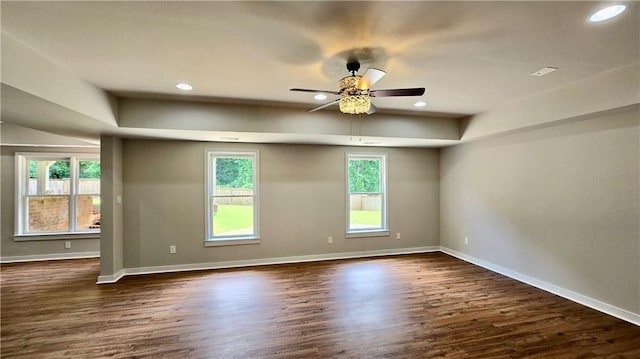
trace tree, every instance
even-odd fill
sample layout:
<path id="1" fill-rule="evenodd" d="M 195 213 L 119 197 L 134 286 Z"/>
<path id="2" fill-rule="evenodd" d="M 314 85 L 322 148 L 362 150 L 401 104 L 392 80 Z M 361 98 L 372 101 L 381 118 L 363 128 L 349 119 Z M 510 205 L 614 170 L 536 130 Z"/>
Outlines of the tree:
<path id="1" fill-rule="evenodd" d="M 101 174 L 100 163 L 99 161 L 79 161 L 79 178 L 99 179 Z"/>
<path id="2" fill-rule="evenodd" d="M 83 178 L 100 179 L 100 161 L 79 161 L 79 178 Z M 50 179 L 61 179 L 70 178 L 70 165 L 69 161 L 55 161 L 48 169 Z M 29 163 L 29 178 L 37 178 L 37 167 L 39 161 L 31 160 Z"/>
<path id="3" fill-rule="evenodd" d="M 349 190 L 351 193 L 366 192 L 380 192 L 380 162 L 377 160 L 371 160 L 357 159 L 349 161 Z"/>
<path id="4" fill-rule="evenodd" d="M 216 186 L 230 188 L 242 188 L 253 189 L 253 171 L 252 160 L 247 158 L 216 158 Z"/>
<path id="5" fill-rule="evenodd" d="M 63 179 L 70 178 L 70 174 L 69 161 L 55 161 L 49 168 L 49 179 Z"/>
<path id="6" fill-rule="evenodd" d="M 31 160 L 30 162 L 29 160 L 29 178 L 37 178 L 37 161 L 35 161 Z"/>

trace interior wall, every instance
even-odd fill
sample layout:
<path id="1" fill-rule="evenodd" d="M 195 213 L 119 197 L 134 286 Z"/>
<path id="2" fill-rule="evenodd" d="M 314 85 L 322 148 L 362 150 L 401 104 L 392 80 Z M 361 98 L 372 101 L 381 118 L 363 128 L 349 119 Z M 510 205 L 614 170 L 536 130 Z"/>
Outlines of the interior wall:
<path id="1" fill-rule="evenodd" d="M 4 260 L 9 260 L 13 257 L 30 256 L 60 255 L 61 258 L 71 253 L 82 253 L 91 252 L 98 253 L 100 248 L 100 239 L 71 239 L 71 249 L 64 249 L 65 239 L 59 240 L 24 241 L 16 242 L 13 237 L 15 232 L 15 152 L 79 152 L 92 153 L 100 151 L 95 148 L 70 148 L 48 147 L 17 147 L 1 146 L 1 189 L 2 193 L 1 200 L 1 229 L 0 256 Z"/>
<path id="2" fill-rule="evenodd" d="M 123 224 L 122 195 L 123 191 L 122 174 L 122 139 L 117 137 L 109 136 L 101 136 L 101 245 L 100 249 L 101 257 L 101 263 L 100 270 L 101 276 L 111 276 L 116 274 L 123 269 Z"/>
<path id="3" fill-rule="evenodd" d="M 439 246 L 439 194 L 438 169 L 439 153 L 437 149 L 379 148 L 302 145 L 212 143 L 177 141 L 124 140 L 124 155 L 124 267 L 128 268 L 270 258 L 433 246 Z M 205 231 L 205 148 L 232 149 L 258 149 L 260 160 L 260 244 L 214 247 L 204 247 Z M 388 206 L 391 237 L 345 238 L 346 218 L 345 154 L 347 150 L 388 153 Z M 169 245 L 176 245 L 177 254 L 169 254 Z M 402 240 L 395 240 L 396 231 L 402 234 Z M 334 236 L 334 244 L 328 244 L 328 236 Z"/>
<path id="4" fill-rule="evenodd" d="M 441 245 L 459 252 L 572 291 L 634 313 L 640 313 L 640 232 L 639 225 L 640 111 L 637 106 L 624 111 L 517 133 L 443 149 L 440 157 Z"/>

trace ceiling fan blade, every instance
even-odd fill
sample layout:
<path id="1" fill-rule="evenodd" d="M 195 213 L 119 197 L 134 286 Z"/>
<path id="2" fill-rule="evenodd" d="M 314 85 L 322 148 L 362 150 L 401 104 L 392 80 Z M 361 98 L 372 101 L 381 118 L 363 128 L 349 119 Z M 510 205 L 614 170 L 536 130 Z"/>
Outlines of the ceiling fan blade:
<path id="1" fill-rule="evenodd" d="M 368 89 L 385 75 L 386 73 L 385 71 L 373 68 L 369 68 L 364 74 L 359 81 L 355 87 L 361 90 L 365 90 Z"/>
<path id="2" fill-rule="evenodd" d="M 370 104 L 370 108 L 369 109 L 366 113 L 369 115 L 374 113 L 377 112 L 377 108 L 372 104 Z"/>
<path id="3" fill-rule="evenodd" d="M 402 96 L 420 96 L 424 94 L 426 88 L 407 88 L 403 89 L 392 89 L 372 90 L 368 93 L 372 97 L 379 97 Z"/>
<path id="4" fill-rule="evenodd" d="M 342 93 L 335 91 L 321 90 L 309 89 L 291 88 L 290 91 L 304 92 L 319 93 L 330 94 L 339 95 Z"/>
<path id="5" fill-rule="evenodd" d="M 307 110 L 307 112 L 314 112 L 325 108 L 335 104 L 339 102 L 340 100 L 341 99 L 337 99 L 335 100 L 330 102 Z"/>

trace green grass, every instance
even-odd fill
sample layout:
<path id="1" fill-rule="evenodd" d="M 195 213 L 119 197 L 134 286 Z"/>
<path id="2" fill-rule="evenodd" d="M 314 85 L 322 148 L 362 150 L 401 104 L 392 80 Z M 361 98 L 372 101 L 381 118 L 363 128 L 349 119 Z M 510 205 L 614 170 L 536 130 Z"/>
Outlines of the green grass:
<path id="1" fill-rule="evenodd" d="M 253 231 L 253 206 L 231 205 L 218 205 L 217 211 L 214 215 L 214 235 L 237 234 L 251 234 Z"/>
<path id="2" fill-rule="evenodd" d="M 219 205 L 217 211 L 214 215 L 214 235 L 251 234 L 253 230 L 253 206 L 229 205 Z M 381 227 L 381 215 L 380 211 L 373 211 L 351 210 L 351 225 L 364 225 L 368 227 Z"/>
<path id="3" fill-rule="evenodd" d="M 351 210 L 350 215 L 350 220 L 351 224 L 364 225 L 370 225 L 373 227 L 381 227 L 381 213 L 382 212 L 378 211 Z"/>

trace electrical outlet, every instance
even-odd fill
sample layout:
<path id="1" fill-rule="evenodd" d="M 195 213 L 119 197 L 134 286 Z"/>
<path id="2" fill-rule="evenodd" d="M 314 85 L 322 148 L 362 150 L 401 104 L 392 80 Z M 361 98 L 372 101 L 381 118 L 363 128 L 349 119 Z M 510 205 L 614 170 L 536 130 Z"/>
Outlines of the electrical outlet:
<path id="1" fill-rule="evenodd" d="M 176 252 L 176 247 L 175 245 L 171 245 L 170 248 L 170 254 L 175 254 Z"/>
<path id="2" fill-rule="evenodd" d="M 71 247 L 71 241 L 65 241 L 64 246 L 65 249 L 70 249 Z"/>
<path id="3" fill-rule="evenodd" d="M 464 244 L 467 245 L 468 245 L 468 241 L 469 243 L 468 238 L 469 237 L 465 237 L 464 240 Z"/>
<path id="4" fill-rule="evenodd" d="M 328 238 L 328 243 L 331 244 L 333 243 L 333 238 L 334 237 L 330 236 Z"/>
<path id="5" fill-rule="evenodd" d="M 399 240 L 401 239 L 401 233 L 399 232 L 397 233 L 396 234 L 396 239 Z"/>

